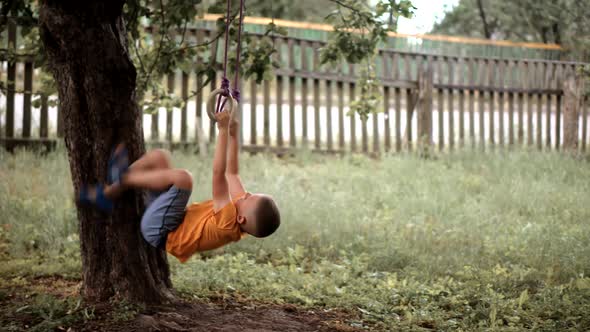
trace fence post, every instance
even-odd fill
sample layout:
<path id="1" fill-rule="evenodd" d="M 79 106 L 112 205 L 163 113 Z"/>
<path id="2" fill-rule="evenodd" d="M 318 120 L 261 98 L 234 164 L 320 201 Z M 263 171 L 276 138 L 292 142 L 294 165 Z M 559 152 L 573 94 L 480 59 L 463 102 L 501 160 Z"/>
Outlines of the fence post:
<path id="1" fill-rule="evenodd" d="M 564 140 L 563 145 L 564 151 L 576 152 L 578 147 L 579 135 L 579 116 L 582 109 L 582 105 L 584 96 L 584 77 L 579 74 L 575 75 L 568 75 L 564 82 L 563 88 L 564 92 L 564 96 L 563 100 L 564 104 L 563 111 L 564 109 Z"/>
<path id="2" fill-rule="evenodd" d="M 23 138 L 31 138 L 31 132 L 32 99 L 33 83 L 33 62 L 25 62 L 24 85 L 24 98 L 23 103 L 22 134 Z"/>
<path id="3" fill-rule="evenodd" d="M 168 144 L 171 144 L 173 140 L 173 108 L 171 107 L 166 110 L 166 140 Z M 175 92 L 175 71 L 173 71 L 167 75 L 167 91 L 169 95 L 173 95 Z"/>
<path id="4" fill-rule="evenodd" d="M 418 83 L 419 92 L 418 94 L 419 104 L 417 121 L 418 119 L 418 151 L 421 156 L 426 157 L 429 155 L 433 144 L 432 137 L 432 120 L 433 76 L 433 69 L 430 63 L 426 69 L 421 68 L 419 72 Z"/>
<path id="5" fill-rule="evenodd" d="M 4 136 L 7 138 L 14 138 L 15 102 L 16 74 L 16 59 L 12 59 L 12 61 L 8 61 L 7 68 L 7 77 L 6 86 L 7 90 L 6 95 L 6 108 L 5 129 Z M 8 19 L 8 49 L 14 51 L 16 50 L 17 36 L 17 30 L 16 23 L 12 19 Z"/>

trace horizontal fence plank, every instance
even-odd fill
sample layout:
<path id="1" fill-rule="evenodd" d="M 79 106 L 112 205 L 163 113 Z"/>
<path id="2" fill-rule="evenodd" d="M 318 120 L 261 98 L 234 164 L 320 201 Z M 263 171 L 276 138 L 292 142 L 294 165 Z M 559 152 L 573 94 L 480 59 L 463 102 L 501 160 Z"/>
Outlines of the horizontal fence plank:
<path id="1" fill-rule="evenodd" d="M 19 148 L 23 148 L 35 150 L 39 150 L 39 149 L 48 151 L 55 150 L 58 141 L 57 139 L 43 138 L 16 138 L 0 137 L 0 146 L 4 147 L 6 150 L 11 152 Z"/>
<path id="2" fill-rule="evenodd" d="M 472 85 L 456 84 L 434 83 L 434 89 L 476 91 L 506 93 L 520 93 L 543 94 L 563 95 L 562 89 L 538 88 L 516 88 L 493 86 L 489 86 L 484 84 Z M 329 73 L 325 73 L 298 71 L 287 69 L 277 69 L 275 74 L 289 77 L 298 78 L 302 78 L 314 80 L 329 80 L 334 82 L 353 83 L 357 82 L 357 77 L 348 75 Z M 381 84 L 391 88 L 415 89 L 419 86 L 416 80 L 396 80 L 384 78 L 378 78 Z"/>
<path id="3" fill-rule="evenodd" d="M 300 150 L 296 148 L 284 147 L 267 146 L 255 145 L 242 146 L 242 151 L 252 153 L 270 153 L 275 154 L 279 156 L 292 156 L 296 154 Z M 329 155 L 342 155 L 346 151 L 342 150 L 314 149 L 309 149 L 311 152 L 320 154 Z"/>

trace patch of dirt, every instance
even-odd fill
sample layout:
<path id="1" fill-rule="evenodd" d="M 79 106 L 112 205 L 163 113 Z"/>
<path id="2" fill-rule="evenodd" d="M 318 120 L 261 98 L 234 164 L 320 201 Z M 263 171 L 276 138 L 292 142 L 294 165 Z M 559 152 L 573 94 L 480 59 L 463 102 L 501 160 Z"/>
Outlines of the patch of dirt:
<path id="1" fill-rule="evenodd" d="M 225 332 L 238 331 L 242 332 L 299 331 L 332 331 L 351 332 L 360 330 L 351 326 L 351 322 L 359 320 L 358 314 L 332 310 L 321 309 L 310 310 L 291 305 L 280 305 L 263 303 L 228 297 L 208 299 L 211 302 L 182 300 L 173 304 L 146 307 L 136 311 L 122 312 L 124 319 L 115 304 L 108 303 L 77 309 L 78 311 L 91 308 L 93 315 L 91 319 L 79 319 L 68 324 L 58 324 L 50 330 L 59 331 L 107 331 L 111 332 L 152 331 L 221 331 Z M 25 285 L 0 289 L 3 295 L 0 299 L 0 326 L 10 326 L 24 331 L 38 323 L 39 318 L 18 310 L 31 304 L 36 295 L 48 294 L 60 299 L 76 297 L 79 291 L 80 283 L 76 281 L 54 278 L 32 279 Z"/>
<path id="2" fill-rule="evenodd" d="M 356 331 L 344 322 L 345 318 L 336 314 L 324 312 L 302 311 L 286 306 L 276 306 L 270 305 L 245 308 L 222 308 L 215 304 L 195 303 L 184 303 L 178 305 L 153 308 L 155 312 L 149 314 L 145 313 L 141 314 L 126 326 L 119 331 L 129 331 L 135 328 L 139 331 L 219 331 L 227 332 L 234 331 L 248 332 L 253 331 L 267 332 L 274 331 Z"/>

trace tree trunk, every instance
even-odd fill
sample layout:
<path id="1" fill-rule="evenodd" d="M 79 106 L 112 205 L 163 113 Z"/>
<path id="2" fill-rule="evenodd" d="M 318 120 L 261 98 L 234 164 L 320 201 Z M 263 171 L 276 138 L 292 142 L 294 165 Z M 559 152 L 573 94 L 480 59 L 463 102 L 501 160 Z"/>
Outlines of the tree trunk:
<path id="1" fill-rule="evenodd" d="M 564 96 L 564 133 L 563 150 L 576 153 L 578 151 L 579 137 L 579 118 L 581 113 L 582 113 L 585 88 L 585 77 L 579 73 L 577 74 L 571 74 L 567 76 L 563 84 Z"/>
<path id="2" fill-rule="evenodd" d="M 426 68 L 421 68 L 418 75 L 419 93 L 419 102 L 420 108 L 417 110 L 418 114 L 418 150 L 421 157 L 426 158 L 430 156 L 432 151 L 431 150 L 433 145 L 432 128 L 432 116 L 433 82 L 433 69 L 431 65 Z M 439 109 L 438 111 L 439 117 L 443 115 L 441 105 L 438 105 Z M 438 93 L 443 93 L 440 89 Z"/>
<path id="3" fill-rule="evenodd" d="M 555 44 L 561 45 L 561 35 L 559 25 L 559 23 L 554 23 L 552 26 L 554 40 Z"/>
<path id="4" fill-rule="evenodd" d="M 547 44 L 548 42 L 548 37 L 547 35 L 549 31 L 549 28 L 545 26 L 544 26 L 540 28 L 541 37 L 544 44 Z"/>
<path id="5" fill-rule="evenodd" d="M 145 152 L 142 129 L 142 115 L 135 99 L 136 72 L 128 53 L 125 27 L 122 15 L 123 1 L 70 1 L 46 0 L 41 2 L 39 21 L 43 44 L 48 56 L 48 64 L 58 87 L 60 112 L 63 112 L 65 143 L 67 148 L 72 179 L 76 194 L 83 183 L 105 183 L 108 157 L 111 149 L 117 142 L 123 141 L 127 144 L 132 161 Z M 132 301 L 151 302 L 160 302 L 172 297 L 168 263 L 164 252 L 154 249 L 144 241 L 139 231 L 139 224 L 144 205 L 140 192 L 129 192 L 116 203 L 114 213 L 110 216 L 102 215 L 91 208 L 79 206 L 78 213 L 83 275 L 82 295 L 88 300 L 101 301 L 114 296 L 119 296 Z"/>
<path id="6" fill-rule="evenodd" d="M 477 0 L 477 3 L 479 11 L 480 17 L 482 21 L 484 33 L 486 39 L 491 39 L 491 33 L 486 17 L 484 7 L 482 1 L 483 0 Z"/>

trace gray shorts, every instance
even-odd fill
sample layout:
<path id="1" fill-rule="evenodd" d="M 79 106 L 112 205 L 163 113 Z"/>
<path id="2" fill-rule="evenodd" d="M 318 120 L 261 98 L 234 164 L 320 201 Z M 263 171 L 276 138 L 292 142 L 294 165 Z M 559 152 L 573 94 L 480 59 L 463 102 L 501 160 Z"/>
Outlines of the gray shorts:
<path id="1" fill-rule="evenodd" d="M 157 248 L 165 249 L 165 246 L 168 233 L 174 230 L 184 221 L 185 211 L 192 191 L 177 188 L 176 186 L 171 186 L 167 191 L 161 192 L 150 192 L 147 204 L 147 208 L 141 220 L 141 232 L 144 238 L 148 243 Z"/>

